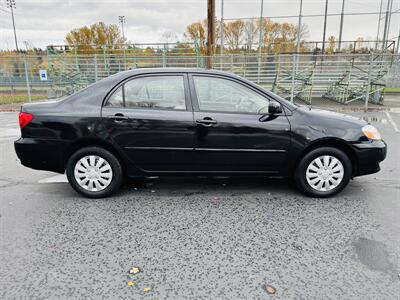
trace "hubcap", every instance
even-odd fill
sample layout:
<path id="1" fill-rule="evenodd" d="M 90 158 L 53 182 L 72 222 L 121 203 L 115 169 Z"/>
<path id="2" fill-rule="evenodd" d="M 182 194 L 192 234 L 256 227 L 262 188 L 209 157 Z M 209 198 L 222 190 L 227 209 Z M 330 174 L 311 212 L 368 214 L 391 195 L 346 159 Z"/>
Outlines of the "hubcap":
<path id="1" fill-rule="evenodd" d="M 307 168 L 306 173 L 306 178 L 309 185 L 314 189 L 318 191 L 329 191 L 337 187 L 341 182 L 343 178 L 344 174 L 344 169 L 341 161 L 334 157 L 329 155 L 325 155 L 316 158 L 311 162 Z"/>
<path id="2" fill-rule="evenodd" d="M 112 180 L 113 175 L 111 166 L 106 160 L 96 155 L 89 155 L 81 158 L 76 164 L 74 170 L 74 175 L 75 179 L 80 186 L 86 190 L 91 191 L 99 191 L 103 190 L 108 187 Z"/>

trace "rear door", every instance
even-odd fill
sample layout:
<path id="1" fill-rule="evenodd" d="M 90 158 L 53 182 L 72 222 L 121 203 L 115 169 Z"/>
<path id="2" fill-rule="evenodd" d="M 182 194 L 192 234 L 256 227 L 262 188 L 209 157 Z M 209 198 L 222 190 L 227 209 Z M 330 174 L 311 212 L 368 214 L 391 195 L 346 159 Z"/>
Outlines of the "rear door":
<path id="1" fill-rule="evenodd" d="M 145 171 L 157 172 L 176 171 L 184 171 L 191 167 L 193 156 L 193 143 L 194 137 L 193 114 L 188 93 L 187 75 L 180 73 L 160 73 L 131 78 L 115 88 L 107 100 L 102 110 L 102 115 L 105 121 L 108 138 L 124 152 L 135 166 Z"/>
<path id="2" fill-rule="evenodd" d="M 265 121 L 260 121 L 260 117 L 268 114 L 269 99 L 245 83 L 229 77 L 199 74 L 190 74 L 190 85 L 194 108 L 195 132 L 195 148 L 194 169 L 201 171 L 224 172 L 269 173 L 278 174 L 286 170 L 288 153 L 290 145 L 290 125 L 284 113 L 266 118 Z"/>

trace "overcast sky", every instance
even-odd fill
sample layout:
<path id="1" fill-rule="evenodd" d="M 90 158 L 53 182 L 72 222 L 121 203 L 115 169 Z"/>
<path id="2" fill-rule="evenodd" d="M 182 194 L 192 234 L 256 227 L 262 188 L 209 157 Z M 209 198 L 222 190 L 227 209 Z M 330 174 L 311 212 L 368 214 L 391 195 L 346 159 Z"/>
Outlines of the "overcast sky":
<path id="1" fill-rule="evenodd" d="M 43 48 L 48 45 L 59 45 L 64 44 L 65 35 L 72 29 L 102 21 L 106 23 L 118 23 L 118 15 L 125 15 L 126 19 L 125 30 L 126 36 L 132 43 L 163 42 L 162 34 L 167 31 L 175 32 L 179 39 L 183 41 L 183 34 L 187 25 L 191 23 L 205 18 L 207 0 L 83 0 L 15 0 L 17 7 L 15 11 L 15 19 L 19 46 L 23 47 L 23 41 L 29 41 L 32 45 Z M 372 39 L 376 39 L 378 19 L 377 15 L 371 16 L 345 16 L 343 40 L 352 40 L 360 36 Z M 251 17 L 259 17 L 261 0 L 224 0 L 224 18 Z M 6 6 L 6 0 L 0 0 L 0 49 L 14 49 L 14 43 L 11 16 Z M 300 0 L 264 0 L 264 16 L 271 16 L 294 15 L 298 14 Z M 345 12 L 379 12 L 381 0 L 345 0 Z M 310 33 L 309 40 L 322 40 L 323 16 L 315 18 L 304 18 L 304 22 L 308 25 Z M 325 0 L 304 0 L 303 14 L 324 14 Z M 340 17 L 328 17 L 327 36 L 331 35 L 338 36 Z M 400 26 L 400 14 L 393 14 L 391 25 L 390 38 L 398 37 Z M 340 13 L 342 0 L 329 0 L 329 13 Z M 216 0 L 216 17 L 220 19 L 220 12 L 221 0 Z M 400 0 L 394 0 L 393 11 L 400 9 Z M 297 19 L 276 19 L 276 21 L 289 21 L 297 25 Z M 387 0 L 383 0 L 385 9 Z"/>

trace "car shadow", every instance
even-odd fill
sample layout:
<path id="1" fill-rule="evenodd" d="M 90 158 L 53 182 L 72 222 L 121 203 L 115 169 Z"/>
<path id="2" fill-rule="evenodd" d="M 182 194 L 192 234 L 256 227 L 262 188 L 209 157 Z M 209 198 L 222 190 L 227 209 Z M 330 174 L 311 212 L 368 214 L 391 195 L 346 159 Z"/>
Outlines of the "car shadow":
<path id="1" fill-rule="evenodd" d="M 151 193 L 157 195 L 185 196 L 207 194 L 213 194 L 217 193 L 228 194 L 232 196 L 251 193 L 283 193 L 293 195 L 300 195 L 291 180 L 287 179 L 274 179 L 262 177 L 229 177 L 217 176 L 213 177 L 195 176 L 187 176 L 183 177 L 150 177 L 140 181 L 129 180 L 120 193 L 125 194 L 132 190 Z"/>

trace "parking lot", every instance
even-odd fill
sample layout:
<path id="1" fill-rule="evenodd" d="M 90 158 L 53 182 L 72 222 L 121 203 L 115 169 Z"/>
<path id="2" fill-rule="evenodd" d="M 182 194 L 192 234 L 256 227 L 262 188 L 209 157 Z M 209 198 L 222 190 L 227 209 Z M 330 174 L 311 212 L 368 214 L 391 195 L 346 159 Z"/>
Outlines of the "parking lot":
<path id="1" fill-rule="evenodd" d="M 378 128 L 388 144 L 388 155 L 379 173 L 354 179 L 342 193 L 330 199 L 305 198 L 288 181 L 247 178 L 150 178 L 143 187 L 124 187 L 118 195 L 107 199 L 86 199 L 79 196 L 71 189 L 63 175 L 31 170 L 20 165 L 13 148 L 13 142 L 19 135 L 16 113 L 0 113 L 0 299 L 50 299 L 59 298 L 90 299 L 94 298 L 161 299 L 316 299 L 399 299 L 400 291 L 400 112 L 351 113 L 369 121 Z M 265 286 L 271 286 L 276 290 L 275 294 L 267 294 Z M 128 274 L 131 267 L 140 267 L 140 273 Z"/>

